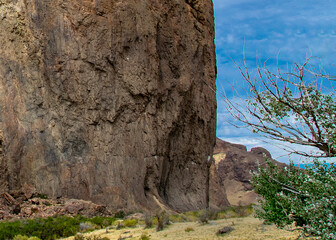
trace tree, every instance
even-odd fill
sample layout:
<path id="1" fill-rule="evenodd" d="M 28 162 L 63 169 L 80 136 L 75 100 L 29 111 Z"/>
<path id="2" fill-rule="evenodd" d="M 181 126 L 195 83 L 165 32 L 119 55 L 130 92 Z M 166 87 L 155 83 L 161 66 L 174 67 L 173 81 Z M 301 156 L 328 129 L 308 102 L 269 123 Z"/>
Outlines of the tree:
<path id="1" fill-rule="evenodd" d="M 336 157 L 336 107 L 335 90 L 333 86 L 335 79 L 327 75 L 314 71 L 309 64 L 309 58 L 303 65 L 295 64 L 293 70 L 287 73 L 281 73 L 278 67 L 276 74 L 270 71 L 265 64 L 263 68 L 257 67 L 256 77 L 252 78 L 244 61 L 244 67 L 238 67 L 248 87 L 248 98 L 245 105 L 238 104 L 222 94 L 230 113 L 238 122 L 237 127 L 249 127 L 253 131 L 271 139 L 317 148 L 320 152 L 314 153 L 309 153 L 292 149 L 292 153 L 299 154 L 308 157 L 313 157 L 314 161 L 303 170 L 298 168 L 291 162 L 289 167 L 283 168 L 276 165 L 270 160 L 266 160 L 266 166 L 259 166 L 258 171 L 252 173 L 252 183 L 255 192 L 261 196 L 260 204 L 256 209 L 256 216 L 270 223 L 275 223 L 278 227 L 295 226 L 303 231 L 305 235 L 317 236 L 323 239 L 336 239 L 336 166 L 332 163 L 320 162 L 317 158 L 322 157 L 329 158 Z"/>
<path id="2" fill-rule="evenodd" d="M 333 164 L 325 164 L 315 160 L 313 165 L 307 167 L 305 171 L 296 167 L 292 164 L 287 168 L 281 168 L 268 160 L 267 167 L 259 167 L 258 171 L 252 174 L 252 184 L 256 193 L 264 198 L 259 201 L 260 205 L 256 209 L 255 215 L 269 223 L 274 223 L 279 227 L 283 227 L 294 224 L 298 229 L 302 230 L 305 235 L 319 236 L 323 239 L 336 239 L 336 225 L 335 221 L 336 213 L 336 166 Z"/>
<path id="3" fill-rule="evenodd" d="M 324 157 L 332 157 L 336 156 L 336 109 L 335 90 L 332 85 L 335 79 L 321 73 L 315 73 L 309 64 L 309 58 L 305 63 L 301 65 L 295 64 L 293 70 L 287 73 L 282 73 L 278 67 L 277 73 L 270 72 L 265 62 L 263 69 L 258 66 L 256 77 L 252 77 L 246 65 L 245 60 L 243 68 L 237 65 L 248 87 L 247 93 L 248 99 L 244 105 L 238 104 L 230 99 L 224 94 L 220 94 L 226 103 L 226 106 L 229 112 L 237 121 L 234 126 L 241 127 L 249 127 L 254 132 L 271 139 L 307 146 L 311 146 L 316 148 L 320 151 L 314 154 L 300 151 L 294 149 L 290 152 L 305 156 Z"/>

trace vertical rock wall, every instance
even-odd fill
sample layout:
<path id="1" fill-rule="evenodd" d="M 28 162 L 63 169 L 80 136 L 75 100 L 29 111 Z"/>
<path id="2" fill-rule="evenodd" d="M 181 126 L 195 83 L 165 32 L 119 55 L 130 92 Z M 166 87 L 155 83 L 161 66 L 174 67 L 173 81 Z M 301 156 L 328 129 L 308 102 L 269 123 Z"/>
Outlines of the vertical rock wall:
<path id="1" fill-rule="evenodd" d="M 60 196 L 88 199 L 115 207 L 128 209 L 151 208 L 163 204 L 177 210 L 186 210 L 204 208 L 208 205 L 209 160 L 215 143 L 216 107 L 215 85 L 216 71 L 213 8 L 211 0 L 45 0 L 0 0 L 0 102 L 0 129 L 3 133 L 4 145 L 4 159 L 0 161 L 0 188 L 4 190 L 20 188 L 25 183 L 34 185 L 38 191 L 55 197 Z"/>

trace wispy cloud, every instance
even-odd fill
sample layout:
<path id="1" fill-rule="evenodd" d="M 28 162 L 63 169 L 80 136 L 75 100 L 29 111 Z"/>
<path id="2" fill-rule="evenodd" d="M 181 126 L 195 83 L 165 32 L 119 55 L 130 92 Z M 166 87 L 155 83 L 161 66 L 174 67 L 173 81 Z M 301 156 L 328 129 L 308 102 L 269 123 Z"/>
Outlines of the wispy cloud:
<path id="1" fill-rule="evenodd" d="M 308 54 L 318 57 L 314 63 L 322 66 L 326 72 L 336 76 L 335 62 L 336 56 L 336 2 L 332 0 L 283 0 L 279 1 L 259 0 L 214 0 L 216 28 L 216 43 L 218 74 L 217 85 L 219 90 L 224 91 L 228 94 L 233 93 L 232 88 L 241 84 L 242 78 L 237 68 L 232 61 L 233 60 L 241 65 L 243 58 L 252 72 L 256 66 L 256 57 L 262 63 L 268 59 L 267 63 L 270 68 L 276 68 L 278 63 L 281 69 L 287 70 L 288 65 L 294 62 L 302 63 Z M 253 136 L 248 129 L 235 129 L 227 123 L 228 115 L 222 101 L 218 101 L 218 117 L 217 136 L 240 143 L 253 147 L 254 144 L 265 146 L 274 154 L 286 153 L 268 144 L 262 145 L 261 139 L 257 136 Z"/>

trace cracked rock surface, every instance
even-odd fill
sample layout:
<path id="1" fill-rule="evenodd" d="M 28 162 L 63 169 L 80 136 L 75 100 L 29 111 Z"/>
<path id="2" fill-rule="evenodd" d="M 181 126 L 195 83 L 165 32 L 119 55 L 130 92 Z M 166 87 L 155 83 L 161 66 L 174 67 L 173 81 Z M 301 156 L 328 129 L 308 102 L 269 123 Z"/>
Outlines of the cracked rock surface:
<path id="1" fill-rule="evenodd" d="M 3 154 L 0 158 L 0 192 L 20 189 L 25 183 L 34 186 L 37 191 L 53 197 L 64 197 L 90 200 L 98 204 L 106 204 L 116 209 L 153 209 L 162 204 L 172 209 L 183 211 L 208 207 L 210 158 L 215 142 L 216 108 L 215 84 L 216 72 L 213 7 L 211 0 L 195 1 L 187 0 L 43 0 L 0 0 L 0 129 L 3 134 Z"/>

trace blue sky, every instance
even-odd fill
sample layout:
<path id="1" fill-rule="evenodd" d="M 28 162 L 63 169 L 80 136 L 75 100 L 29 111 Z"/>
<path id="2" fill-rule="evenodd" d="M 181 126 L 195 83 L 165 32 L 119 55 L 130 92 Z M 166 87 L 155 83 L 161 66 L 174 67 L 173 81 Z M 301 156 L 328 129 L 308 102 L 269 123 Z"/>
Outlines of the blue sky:
<path id="1" fill-rule="evenodd" d="M 217 84 L 218 90 L 230 94 L 230 89 L 242 81 L 241 77 L 232 60 L 241 63 L 244 57 L 248 66 L 252 71 L 256 66 L 256 57 L 261 62 L 267 61 L 270 68 L 276 67 L 277 61 L 281 69 L 286 69 L 294 62 L 303 63 L 307 55 L 317 57 L 310 62 L 317 67 L 323 67 L 324 71 L 335 76 L 336 70 L 336 0 L 277 0 L 273 1 L 265 0 L 214 0 L 216 32 L 216 46 L 218 71 Z M 288 157 L 281 157 L 285 152 L 271 143 L 266 143 L 257 135 L 252 135 L 248 129 L 237 129 L 225 122 L 229 117 L 222 101 L 218 98 L 217 131 L 217 137 L 233 142 L 244 144 L 249 148 L 257 146 L 262 146 L 269 150 L 275 158 L 284 162 L 288 162 Z M 300 158 L 292 158 L 297 162 Z"/>

